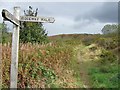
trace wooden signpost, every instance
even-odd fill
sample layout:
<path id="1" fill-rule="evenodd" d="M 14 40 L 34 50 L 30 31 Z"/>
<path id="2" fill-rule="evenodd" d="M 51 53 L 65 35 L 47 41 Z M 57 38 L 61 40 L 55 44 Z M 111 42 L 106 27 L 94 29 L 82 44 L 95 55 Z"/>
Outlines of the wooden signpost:
<path id="1" fill-rule="evenodd" d="M 12 48 L 11 63 L 10 78 L 10 88 L 17 88 L 17 82 L 18 68 L 18 57 L 19 43 L 19 20 L 20 14 L 19 16 L 20 12 L 20 8 L 18 7 L 14 7 L 14 15 L 13 15 L 6 10 L 4 8 L 2 11 L 2 15 L 4 19 L 9 21 L 13 23 L 14 24 L 13 27 L 12 42 Z"/>
<path id="2" fill-rule="evenodd" d="M 20 22 L 35 22 L 50 23 L 54 23 L 55 19 L 51 17 L 40 17 L 26 16 L 20 16 L 20 7 L 14 7 L 14 13 L 13 15 L 5 9 L 2 10 L 2 17 L 6 20 L 12 22 L 14 24 L 13 27 L 12 43 L 12 50 L 11 61 L 10 80 L 10 88 L 17 88 L 17 83 L 18 69 L 18 58 L 19 44 L 19 34 Z"/>

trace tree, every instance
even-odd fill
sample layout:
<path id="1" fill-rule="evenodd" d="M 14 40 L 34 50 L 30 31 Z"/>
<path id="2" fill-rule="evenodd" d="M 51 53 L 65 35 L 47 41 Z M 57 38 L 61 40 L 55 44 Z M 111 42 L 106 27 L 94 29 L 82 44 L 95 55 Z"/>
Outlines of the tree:
<path id="1" fill-rule="evenodd" d="M 103 34 L 114 33 L 118 32 L 118 25 L 114 24 L 111 25 L 107 24 L 109 25 L 105 25 L 102 30 L 102 32 Z"/>
<path id="2" fill-rule="evenodd" d="M 20 31 L 20 42 L 27 43 L 27 42 L 36 43 L 44 43 L 48 42 L 47 34 L 45 28 L 44 30 L 43 24 L 39 22 L 40 23 L 36 22 L 23 22 L 21 23 L 22 29 Z M 29 5 L 29 10 L 25 10 L 27 11 L 24 10 L 24 12 L 25 16 L 35 16 L 36 17 L 38 13 L 38 8 L 34 11 L 32 7 L 30 6 Z"/>
<path id="3" fill-rule="evenodd" d="M 120 42 L 119 44 L 120 40 L 120 25 L 118 24 L 114 24 L 110 25 L 108 24 L 107 26 L 106 24 L 102 30 L 103 34 L 106 34 L 103 36 L 110 38 L 105 40 L 107 41 L 104 42 L 108 42 L 105 44 L 110 47 L 111 49 L 111 47 L 115 47 L 120 46 Z"/>
<path id="4" fill-rule="evenodd" d="M 0 38 L 1 39 L 0 42 L 1 44 L 1 42 L 4 43 L 10 42 L 11 44 L 11 41 L 12 37 L 11 39 L 12 34 L 10 33 L 8 33 L 7 28 L 8 30 L 7 26 L 8 25 L 4 23 L 0 23 L 0 35 L 1 33 Z"/>

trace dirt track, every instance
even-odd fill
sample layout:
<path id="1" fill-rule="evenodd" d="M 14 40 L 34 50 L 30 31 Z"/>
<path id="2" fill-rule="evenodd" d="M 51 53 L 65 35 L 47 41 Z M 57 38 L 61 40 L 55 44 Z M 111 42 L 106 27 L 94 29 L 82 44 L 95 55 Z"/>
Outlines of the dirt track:
<path id="1" fill-rule="evenodd" d="M 88 74 L 88 70 L 90 66 L 90 63 L 89 62 L 85 62 L 80 53 L 79 51 L 78 56 L 78 61 L 80 68 L 79 66 L 80 70 L 80 77 L 82 84 L 83 82 L 83 87 L 86 88 L 90 88 L 91 86 L 89 78 L 90 78 Z"/>
<path id="2" fill-rule="evenodd" d="M 89 48 L 94 45 L 90 45 L 92 46 L 84 47 L 80 47 L 79 45 L 78 49 L 79 48 L 77 55 L 77 58 L 79 66 L 80 79 L 83 85 L 83 88 L 92 88 L 92 84 L 90 78 L 89 72 L 90 68 L 93 68 L 97 63 L 95 61 L 97 57 L 97 53 L 98 55 L 100 53 L 99 49 L 96 49 L 96 51 L 91 51 Z"/>

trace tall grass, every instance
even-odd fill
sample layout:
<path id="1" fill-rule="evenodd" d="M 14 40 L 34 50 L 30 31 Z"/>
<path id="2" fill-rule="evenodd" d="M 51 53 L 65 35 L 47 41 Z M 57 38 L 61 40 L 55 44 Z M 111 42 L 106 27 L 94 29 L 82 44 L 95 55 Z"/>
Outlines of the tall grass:
<path id="1" fill-rule="evenodd" d="M 75 81 L 74 80 L 72 77 L 71 79 L 72 75 L 73 72 L 67 68 L 67 66 L 69 63 L 73 55 L 73 48 L 71 44 L 73 43 L 69 41 L 64 42 L 66 43 L 55 41 L 57 42 L 47 44 L 45 45 L 34 44 L 28 43 L 26 44 L 20 43 L 19 52 L 19 56 L 18 79 L 18 87 L 23 88 L 30 87 L 34 88 L 43 87 L 41 88 L 54 86 L 63 87 L 75 87 L 75 85 L 67 85 L 69 84 Z M 5 87 L 9 87 L 10 83 L 10 72 L 11 54 L 11 45 L 9 44 L 3 44 L 2 49 L 2 65 L 3 75 L 2 73 L 3 81 L 2 85 L 5 89 Z"/>

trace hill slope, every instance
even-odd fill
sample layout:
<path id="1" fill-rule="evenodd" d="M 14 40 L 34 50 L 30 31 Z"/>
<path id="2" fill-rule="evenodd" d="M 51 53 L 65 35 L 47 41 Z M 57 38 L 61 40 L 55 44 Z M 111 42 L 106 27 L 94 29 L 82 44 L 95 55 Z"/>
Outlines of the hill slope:
<path id="1" fill-rule="evenodd" d="M 95 34 L 97 35 L 87 34 L 72 34 L 68 35 L 61 35 L 53 36 L 49 37 L 50 41 L 50 43 L 44 45 L 34 44 L 26 43 L 28 44 L 20 44 L 19 59 L 19 64 L 18 83 L 18 87 L 23 88 L 29 87 L 36 88 L 40 87 L 45 88 L 76 88 L 81 87 L 79 88 L 94 87 L 117 88 L 119 79 L 118 74 L 119 76 L 118 69 L 118 59 L 119 61 L 118 54 L 118 49 L 119 45 L 117 44 L 118 40 L 117 36 L 115 35 L 103 35 Z M 10 71 L 10 63 L 11 57 L 10 59 L 11 53 L 11 45 L 3 44 L 2 47 L 3 52 L 2 53 L 2 58 L 3 62 L 2 66 L 3 70 L 3 87 L 9 87 L 10 81 L 9 77 Z"/>

